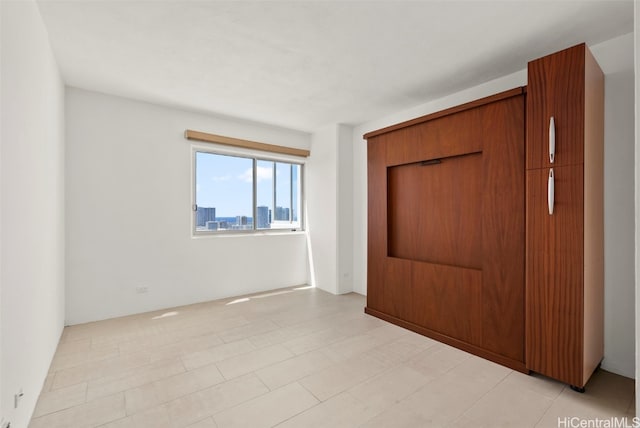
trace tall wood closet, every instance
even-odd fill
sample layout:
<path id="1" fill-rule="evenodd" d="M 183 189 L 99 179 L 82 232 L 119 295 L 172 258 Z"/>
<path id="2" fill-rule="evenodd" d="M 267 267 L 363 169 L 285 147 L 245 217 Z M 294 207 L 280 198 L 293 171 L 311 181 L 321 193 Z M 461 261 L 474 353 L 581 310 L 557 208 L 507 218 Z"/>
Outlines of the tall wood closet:
<path id="1" fill-rule="evenodd" d="M 603 303 L 604 299 L 603 206 L 604 75 L 586 46 L 583 44 L 528 63 L 526 184 L 527 204 L 526 312 L 527 318 L 526 346 L 528 368 L 567 383 L 579 389 L 584 386 L 603 356 Z"/>
<path id="2" fill-rule="evenodd" d="M 603 187 L 603 75 L 584 44 L 529 63 L 529 85 L 366 134 L 368 145 L 368 288 L 365 312 L 523 372 L 533 370 L 561 380 L 581 389 L 602 357 Z"/>

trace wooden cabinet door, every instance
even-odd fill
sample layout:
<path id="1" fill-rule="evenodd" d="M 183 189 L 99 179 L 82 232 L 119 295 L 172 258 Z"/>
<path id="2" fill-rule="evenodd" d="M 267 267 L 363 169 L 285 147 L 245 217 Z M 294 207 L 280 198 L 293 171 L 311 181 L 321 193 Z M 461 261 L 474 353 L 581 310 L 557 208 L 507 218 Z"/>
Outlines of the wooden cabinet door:
<path id="1" fill-rule="evenodd" d="M 531 169 L 583 163 L 585 95 L 585 45 L 582 44 L 528 63 L 527 109 L 527 154 L 526 168 Z M 550 123 L 553 116 L 555 135 L 555 149 L 554 162 L 550 162 Z"/>
<path id="2" fill-rule="evenodd" d="M 527 214 L 526 219 L 527 248 L 526 253 L 526 360 L 527 368 L 573 385 L 582 386 L 583 324 L 583 234 L 584 227 L 583 213 L 583 165 L 553 167 L 554 185 L 553 214 L 549 215 L 549 202 L 548 187 L 550 167 L 526 171 Z"/>

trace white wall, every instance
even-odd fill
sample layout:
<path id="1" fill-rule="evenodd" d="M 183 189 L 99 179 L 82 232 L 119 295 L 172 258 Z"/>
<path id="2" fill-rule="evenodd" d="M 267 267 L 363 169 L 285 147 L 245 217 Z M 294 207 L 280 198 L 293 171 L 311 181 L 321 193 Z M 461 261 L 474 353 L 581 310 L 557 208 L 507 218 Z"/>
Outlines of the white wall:
<path id="1" fill-rule="evenodd" d="M 68 87 L 66 96 L 67 132 L 66 180 L 67 184 L 67 324 L 73 324 L 282 287 L 307 284 L 307 261 L 305 233 L 259 234 L 192 238 L 191 229 L 192 210 L 192 144 L 183 138 L 184 129 L 191 129 L 244 139 L 307 149 L 310 143 L 309 134 L 229 118 L 207 116 Z M 148 287 L 148 294 L 136 294 L 136 287 Z"/>
<path id="2" fill-rule="evenodd" d="M 325 291 L 335 294 L 347 293 L 353 291 L 352 276 L 353 261 L 352 208 L 353 189 L 352 182 L 352 127 L 342 124 L 325 126 L 312 134 L 312 151 L 308 171 L 308 196 L 309 240 L 313 271 L 311 276 L 314 284 Z"/>
<path id="3" fill-rule="evenodd" d="M 635 371 L 634 344 L 634 318 L 633 303 L 634 299 L 633 238 L 634 218 L 632 202 L 634 193 L 633 136 L 634 120 L 632 110 L 633 102 L 633 33 L 591 47 L 605 74 L 605 190 L 607 194 L 605 200 L 605 356 L 602 368 L 633 378 Z M 366 143 L 361 136 L 369 131 L 424 115 L 515 87 L 526 85 L 526 68 L 518 72 L 387 117 L 365 123 L 354 128 L 353 137 L 353 191 L 354 195 L 353 224 L 353 245 L 354 251 L 353 290 L 366 295 L 367 205 L 367 176 Z"/>
<path id="4" fill-rule="evenodd" d="M 351 292 L 353 288 L 352 272 L 353 268 L 353 207 L 353 176 L 352 172 L 353 162 L 352 137 L 353 128 L 342 124 L 337 126 L 337 139 L 336 144 L 337 158 L 337 190 L 338 194 L 337 223 L 338 246 L 337 251 L 337 294 Z"/>
<path id="5" fill-rule="evenodd" d="M 1 280 L 1 370 L 2 374 L 0 414 L 16 428 L 26 427 L 35 406 L 63 327 L 64 309 L 64 88 L 49 45 L 48 36 L 35 3 L 31 1 L 0 2 L 2 12 L 1 49 L 1 106 L 2 115 L 0 180 L 2 247 L 0 262 Z M 22 387 L 24 395 L 17 409 L 13 409 L 13 397 Z"/>
<path id="6" fill-rule="evenodd" d="M 336 220 L 338 204 L 336 191 L 337 187 L 337 133 L 335 125 L 330 125 L 315 132 L 311 138 L 311 155 L 308 162 L 307 175 L 307 228 L 309 237 L 312 260 L 311 283 L 317 287 L 334 294 L 338 293 L 337 280 L 338 271 L 337 260 L 337 224 Z"/>
<path id="7" fill-rule="evenodd" d="M 634 282 L 634 199 L 634 90 L 633 37 L 629 34 L 611 42 L 594 46 L 592 50 L 606 75 L 605 82 L 605 268 L 605 359 L 602 364 L 605 369 L 631 378 L 635 377 L 635 365 L 633 357 L 635 353 Z"/>

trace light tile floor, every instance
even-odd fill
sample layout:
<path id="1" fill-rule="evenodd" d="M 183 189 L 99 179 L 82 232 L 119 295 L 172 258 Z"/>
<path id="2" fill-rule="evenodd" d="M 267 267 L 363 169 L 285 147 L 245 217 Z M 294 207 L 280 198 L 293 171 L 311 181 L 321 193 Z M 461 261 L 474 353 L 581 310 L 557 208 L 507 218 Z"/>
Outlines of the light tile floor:
<path id="1" fill-rule="evenodd" d="M 444 427 L 558 427 L 558 418 L 573 417 L 590 418 L 635 417 L 634 380 L 598 370 L 589 383 L 585 394 L 578 394 L 562 384 L 537 375 L 525 375 L 363 314 L 365 297 L 355 294 L 336 296 L 303 286 L 241 298 L 233 298 L 69 327 L 65 328 L 30 425 L 31 428 L 84 427 L 125 428 L 204 427 Z"/>

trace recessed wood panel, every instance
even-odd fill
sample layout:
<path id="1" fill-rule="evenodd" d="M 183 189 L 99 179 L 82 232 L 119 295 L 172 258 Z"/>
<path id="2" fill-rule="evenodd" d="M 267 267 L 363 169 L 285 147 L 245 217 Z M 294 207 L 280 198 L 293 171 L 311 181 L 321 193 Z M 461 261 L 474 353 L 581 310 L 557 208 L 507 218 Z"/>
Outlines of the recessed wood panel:
<path id="1" fill-rule="evenodd" d="M 419 261 L 477 269 L 482 267 L 482 228 L 483 162 L 481 152 L 465 155 L 441 159 L 436 162 L 422 162 L 387 168 L 387 217 L 388 225 L 387 236 L 389 256 Z"/>
<path id="2" fill-rule="evenodd" d="M 583 162 L 584 138 L 584 129 L 585 45 L 583 44 L 528 63 L 527 110 L 527 169 L 577 164 Z M 551 163 L 549 157 L 549 123 L 552 116 L 554 117 L 556 133 L 555 160 Z"/>
<path id="3" fill-rule="evenodd" d="M 526 229 L 527 250 L 526 257 L 526 317 L 527 321 L 526 342 L 526 356 L 527 368 L 573 385 L 582 386 L 583 315 L 583 165 L 554 167 L 555 199 L 553 214 L 549 215 L 548 200 L 549 167 L 527 171 L 527 206 Z"/>
<path id="4" fill-rule="evenodd" d="M 403 318 L 413 323 L 424 326 L 439 333 L 465 341 L 472 344 L 480 345 L 482 336 L 482 271 L 420 262 L 412 262 L 412 269 L 413 275 L 409 303 L 411 310 L 408 318 Z"/>

